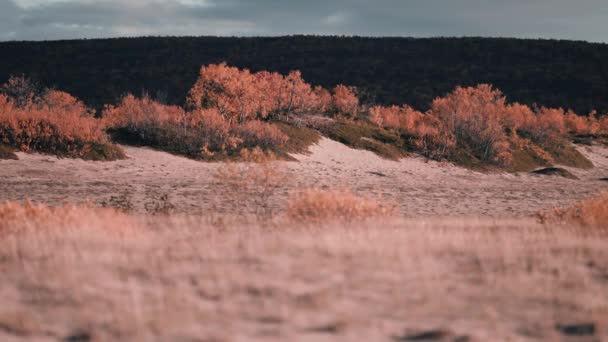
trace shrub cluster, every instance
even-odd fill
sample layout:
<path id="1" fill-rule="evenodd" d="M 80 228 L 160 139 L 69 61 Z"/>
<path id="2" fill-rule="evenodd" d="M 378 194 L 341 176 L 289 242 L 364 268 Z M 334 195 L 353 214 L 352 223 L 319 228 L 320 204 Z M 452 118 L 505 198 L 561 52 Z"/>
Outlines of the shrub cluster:
<path id="1" fill-rule="evenodd" d="M 190 91 L 187 100 L 187 107 L 192 110 L 217 109 L 222 116 L 230 123 L 247 121 L 253 119 L 262 119 L 275 118 L 285 115 L 315 113 L 340 114 L 353 117 L 358 113 L 359 101 L 354 88 L 341 85 L 335 86 L 333 94 L 321 87 L 313 87 L 303 80 L 299 71 L 292 71 L 286 76 L 273 72 L 264 71 L 253 73 L 246 69 L 242 70 L 222 63 L 205 66 L 201 68 L 198 79 Z"/>
<path id="2" fill-rule="evenodd" d="M 118 147 L 109 144 L 105 131 L 105 125 L 103 121 L 94 117 L 94 113 L 81 102 L 65 92 L 50 90 L 37 91 L 24 77 L 11 78 L 0 90 L 0 142 L 14 147 L 25 152 L 34 151 L 88 159 L 117 159 L 125 157 Z"/>
<path id="3" fill-rule="evenodd" d="M 483 84 L 476 87 L 459 87 L 444 97 L 435 99 L 428 113 L 418 112 L 407 106 L 381 107 L 377 106 L 369 108 L 369 118 L 371 122 L 383 127 L 402 129 L 415 137 L 417 146 L 427 155 L 445 155 L 445 153 L 429 153 L 429 148 L 439 151 L 443 151 L 458 144 L 465 147 L 482 161 L 504 165 L 509 165 L 512 161 L 513 148 L 520 148 L 525 145 L 541 154 L 548 154 L 543 148 L 562 144 L 569 134 L 597 134 L 601 132 L 608 132 L 608 118 L 597 119 L 595 112 L 586 117 L 579 116 L 571 111 L 547 108 L 532 108 L 517 103 L 509 104 L 503 94 L 489 85 Z"/>
<path id="4" fill-rule="evenodd" d="M 355 88 L 339 85 L 331 91 L 306 83 L 298 70 L 285 75 L 265 71 L 253 73 L 246 69 L 240 69 L 221 63 L 202 67 L 198 78 L 188 94 L 186 108 L 164 105 L 146 96 L 139 98 L 127 94 L 117 106 L 106 106 L 100 121 L 83 103 L 66 93 L 53 90 L 42 90 L 22 77 L 12 77 L 0 90 L 0 142 L 25 151 L 37 151 L 84 157 L 92 150 L 107 145 L 106 130 L 131 142 L 151 146 L 196 158 L 213 159 L 239 154 L 242 149 L 279 150 L 289 139 L 280 129 L 268 121 L 309 122 L 312 114 L 330 121 L 335 117 L 350 120 L 366 119 L 380 128 L 397 131 L 398 150 L 404 145 L 429 158 L 458 160 L 461 154 L 468 158 L 472 156 L 483 163 L 510 166 L 514 161 L 514 151 L 527 150 L 534 158 L 552 162 L 552 153 L 566 145 L 569 135 L 587 135 L 608 134 L 608 117 L 599 118 L 594 112 L 585 117 L 564 109 L 539 108 L 508 102 L 502 92 L 486 84 L 470 87 L 459 87 L 444 97 L 436 98 L 427 112 L 423 113 L 405 105 L 388 107 L 361 105 Z"/>
<path id="5" fill-rule="evenodd" d="M 179 107 L 163 105 L 147 97 L 137 98 L 131 95 L 126 95 L 117 106 L 107 106 L 103 113 L 109 129 L 116 135 L 133 143 L 151 146 L 196 158 L 212 159 L 235 154 L 241 150 L 259 147 L 266 149 L 272 149 L 285 143 L 288 138 L 276 127 L 268 123 L 257 120 L 249 120 L 239 123 L 226 119 L 217 108 L 199 109 L 188 112 Z"/>

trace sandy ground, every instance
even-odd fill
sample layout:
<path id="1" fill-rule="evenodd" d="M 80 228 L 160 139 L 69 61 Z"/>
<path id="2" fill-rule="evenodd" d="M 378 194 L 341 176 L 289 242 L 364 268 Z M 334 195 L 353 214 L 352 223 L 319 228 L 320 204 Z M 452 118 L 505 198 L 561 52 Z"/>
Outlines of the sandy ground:
<path id="1" fill-rule="evenodd" d="M 18 161 L 0 161 L 0 200 L 31 200 L 51 204 L 89 200 L 100 203 L 124 193 L 135 206 L 135 213 L 127 214 L 87 208 L 85 214 L 78 211 L 68 218 L 55 215 L 36 220 L 23 214 L 8 218 L 9 231 L 0 231 L 0 341 L 390 341 L 608 341 L 608 254 L 606 233 L 574 227 L 541 225 L 529 216 L 542 208 L 567 205 L 608 188 L 608 183 L 597 179 L 608 176 L 608 148 L 579 147 L 597 166 L 590 170 L 571 170 L 580 180 L 525 174 L 481 173 L 413 157 L 398 162 L 383 160 L 368 152 L 353 150 L 331 140 L 323 140 L 306 155 L 296 156 L 299 162 L 275 162 L 270 166 L 287 174 L 288 183 L 277 190 L 270 203 L 278 213 L 290 192 L 306 187 L 349 188 L 363 195 L 382 197 L 398 204 L 403 217 L 375 221 L 311 225 L 286 221 L 284 216 L 260 223 L 231 218 L 227 213 L 253 205 L 212 176 L 225 164 L 198 162 L 149 149 L 125 147 L 130 159 L 116 162 L 91 162 L 20 153 Z M 170 216 L 139 215 L 150 201 L 156 201 L 166 193 L 178 213 Z"/>
<path id="2" fill-rule="evenodd" d="M 568 205 L 582 198 L 588 197 L 608 188 L 608 182 L 598 180 L 608 176 L 608 149 L 596 146 L 579 148 L 596 166 L 590 170 L 568 169 L 581 180 L 573 180 L 552 176 L 503 173 L 479 173 L 449 164 L 430 161 L 420 158 L 407 158 L 397 162 L 382 159 L 370 152 L 352 149 L 328 139 L 324 139 L 312 147 L 309 155 L 297 155 L 298 162 L 276 162 L 276 168 L 288 173 L 288 182 L 273 195 L 270 205 L 279 213 L 289 193 L 298 189 L 311 187 L 330 188 L 348 188 L 362 195 L 380 197 L 398 204 L 402 215 L 410 217 L 455 216 L 521 217 L 546 208 Z M 222 163 L 204 163 L 145 148 L 125 147 L 129 159 L 115 162 L 91 162 L 69 159 L 59 159 L 51 156 L 19 153 L 19 161 L 0 161 L 0 200 L 30 200 L 51 204 L 79 201 L 108 202 L 112 196 L 127 196 L 136 211 L 143 211 L 146 204 L 153 204 L 161 195 L 167 195 L 177 212 L 197 213 L 210 211 L 224 213 L 249 208 L 250 202 L 234 203 L 234 194 L 213 177 Z"/>

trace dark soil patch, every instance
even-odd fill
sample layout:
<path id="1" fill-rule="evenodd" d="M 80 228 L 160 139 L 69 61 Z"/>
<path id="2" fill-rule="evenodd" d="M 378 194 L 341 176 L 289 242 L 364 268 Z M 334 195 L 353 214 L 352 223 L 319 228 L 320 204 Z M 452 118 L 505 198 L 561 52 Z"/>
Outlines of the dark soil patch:
<path id="1" fill-rule="evenodd" d="M 559 331 L 564 335 L 575 336 L 591 336 L 595 334 L 596 329 L 594 323 L 581 323 L 579 324 L 573 324 L 557 325 L 556 328 Z"/>
<path id="2" fill-rule="evenodd" d="M 577 180 L 580 179 L 568 171 L 562 168 L 552 167 L 548 167 L 550 168 L 545 168 L 537 170 L 532 171 L 531 173 L 540 175 L 557 176 Z"/>
<path id="3" fill-rule="evenodd" d="M 14 149 L 6 145 L 0 144 L 0 160 L 18 160 L 18 156 L 14 153 Z"/>

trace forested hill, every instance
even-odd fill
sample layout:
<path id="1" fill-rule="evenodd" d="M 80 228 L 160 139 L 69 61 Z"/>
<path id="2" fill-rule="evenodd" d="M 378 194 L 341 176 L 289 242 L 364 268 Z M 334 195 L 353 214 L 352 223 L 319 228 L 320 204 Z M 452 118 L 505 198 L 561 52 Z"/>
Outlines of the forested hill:
<path id="1" fill-rule="evenodd" d="M 385 104 L 409 104 L 421 110 L 425 110 L 434 97 L 442 95 L 459 85 L 490 83 L 503 90 L 511 101 L 574 109 L 583 114 L 595 108 L 602 113 L 608 112 L 608 45 L 569 41 L 478 38 L 435 38 L 431 39 L 292 36 L 269 38 L 159 37 L 41 42 L 0 42 L 0 82 L 4 82 L 11 74 L 26 74 L 46 86 L 51 86 L 70 92 L 98 109 L 105 103 L 112 103 L 126 93 L 140 94 L 144 91 L 181 105 L 188 90 L 194 82 L 201 65 L 225 61 L 231 65 L 249 68 L 255 71 L 264 69 L 283 73 L 299 68 L 307 82 L 328 87 L 341 83 L 358 86 L 367 101 Z"/>

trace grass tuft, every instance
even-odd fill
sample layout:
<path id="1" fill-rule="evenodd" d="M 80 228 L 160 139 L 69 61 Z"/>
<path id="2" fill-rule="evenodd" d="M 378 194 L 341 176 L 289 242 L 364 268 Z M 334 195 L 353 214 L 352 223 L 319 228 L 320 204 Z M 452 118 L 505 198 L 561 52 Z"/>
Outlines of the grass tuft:
<path id="1" fill-rule="evenodd" d="M 543 223 L 550 223 L 573 224 L 586 227 L 591 227 L 608 230 L 608 193 L 605 192 L 594 198 L 584 200 L 568 208 L 556 208 L 548 211 L 544 211 L 537 214 L 539 220 Z"/>
<path id="2" fill-rule="evenodd" d="M 347 190 L 329 190 L 307 189 L 291 197 L 288 203 L 287 216 L 294 221 L 303 222 L 344 221 L 360 220 L 370 218 L 391 216 L 394 212 L 395 206 L 389 203 L 382 203 L 378 200 L 360 197 Z"/>

